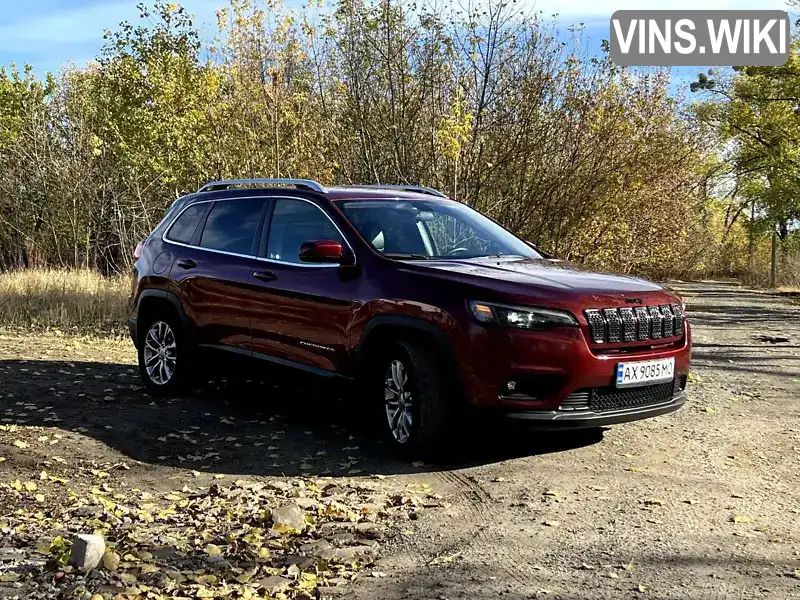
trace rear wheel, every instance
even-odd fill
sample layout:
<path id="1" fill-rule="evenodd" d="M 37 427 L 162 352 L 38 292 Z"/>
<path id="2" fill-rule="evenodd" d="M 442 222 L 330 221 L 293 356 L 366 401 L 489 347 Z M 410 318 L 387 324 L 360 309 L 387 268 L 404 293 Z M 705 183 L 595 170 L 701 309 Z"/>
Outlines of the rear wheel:
<path id="1" fill-rule="evenodd" d="M 178 319 L 170 314 L 157 314 L 145 319 L 142 325 L 142 337 L 138 349 L 139 366 L 140 374 L 148 390 L 155 395 L 166 396 L 184 392 L 189 389 L 191 380 L 191 349 L 182 325 Z"/>
<path id="2" fill-rule="evenodd" d="M 407 457 L 432 457 L 440 455 L 446 446 L 453 423 L 452 399 L 446 388 L 446 374 L 436 358 L 419 343 L 402 341 L 392 346 L 381 363 L 381 370 L 383 374 L 382 407 L 379 418 L 384 436 L 394 449 Z"/>

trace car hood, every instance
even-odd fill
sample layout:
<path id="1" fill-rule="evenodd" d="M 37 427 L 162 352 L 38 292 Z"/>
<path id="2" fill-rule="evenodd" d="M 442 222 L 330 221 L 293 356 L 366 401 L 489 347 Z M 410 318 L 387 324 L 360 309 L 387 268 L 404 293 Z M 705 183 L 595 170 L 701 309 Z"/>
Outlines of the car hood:
<path id="1" fill-rule="evenodd" d="M 478 284 L 473 278 L 496 280 L 513 284 L 521 284 L 529 289 L 535 287 L 542 291 L 608 295 L 618 293 L 637 293 L 656 292 L 664 290 L 662 286 L 644 279 L 624 275 L 596 272 L 585 267 L 564 261 L 541 259 L 510 259 L 502 258 L 486 258 L 463 260 L 430 260 L 422 262 L 414 261 L 414 266 L 451 274 L 458 279 L 469 279 Z"/>

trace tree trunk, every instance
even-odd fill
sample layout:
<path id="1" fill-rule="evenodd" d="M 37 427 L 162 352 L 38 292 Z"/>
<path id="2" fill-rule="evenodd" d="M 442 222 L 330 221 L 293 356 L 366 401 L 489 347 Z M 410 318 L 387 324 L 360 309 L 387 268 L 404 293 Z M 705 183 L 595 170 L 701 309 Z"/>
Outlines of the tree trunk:
<path id="1" fill-rule="evenodd" d="M 771 260 L 770 287 L 774 288 L 776 287 L 777 257 L 777 243 L 778 237 L 777 233 L 773 230 L 772 237 Z"/>

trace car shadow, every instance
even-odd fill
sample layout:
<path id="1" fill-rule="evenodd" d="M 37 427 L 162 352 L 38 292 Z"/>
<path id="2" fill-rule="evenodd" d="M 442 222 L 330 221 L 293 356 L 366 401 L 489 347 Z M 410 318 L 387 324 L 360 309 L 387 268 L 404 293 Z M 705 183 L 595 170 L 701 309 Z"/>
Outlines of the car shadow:
<path id="1" fill-rule="evenodd" d="M 602 440 L 602 431 L 587 435 L 576 432 L 549 434 L 493 422 L 465 425 L 444 464 L 428 465 L 401 460 L 374 434 L 374 428 L 359 424 L 352 409 L 323 390 L 299 392 L 288 387 L 233 378 L 212 383 L 190 396 L 171 399 L 154 398 L 145 393 L 136 369 L 130 365 L 97 362 L 22 360 L 0 360 L 0 395 L 5 399 L 0 408 L 0 420 L 5 425 L 54 427 L 91 437 L 137 462 L 217 473 L 278 476 L 344 476 L 413 473 L 485 464 L 517 457 L 557 452 L 578 448 Z"/>

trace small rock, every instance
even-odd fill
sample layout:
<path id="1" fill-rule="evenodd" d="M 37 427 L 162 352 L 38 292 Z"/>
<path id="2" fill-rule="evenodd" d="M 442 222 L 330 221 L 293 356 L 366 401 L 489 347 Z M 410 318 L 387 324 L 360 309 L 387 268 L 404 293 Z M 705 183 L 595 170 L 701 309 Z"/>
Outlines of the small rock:
<path id="1" fill-rule="evenodd" d="M 326 540 L 322 539 L 301 545 L 300 548 L 301 551 L 307 554 L 315 555 L 319 555 L 322 551 L 331 549 L 332 547 L 331 543 Z"/>
<path id="2" fill-rule="evenodd" d="M 355 542 L 355 538 L 354 534 L 346 532 L 338 533 L 334 535 L 330 538 L 334 544 L 341 546 L 351 544 Z"/>
<path id="3" fill-rule="evenodd" d="M 73 543 L 70 553 L 69 560 L 69 564 L 77 568 L 85 570 L 91 570 L 98 566 L 103 558 L 106 549 L 104 540 L 101 536 L 89 534 L 79 534 Z"/>
<path id="4" fill-rule="evenodd" d="M 273 525 L 272 529 L 279 533 L 301 533 L 306 529 L 305 515 L 303 511 L 298 505 L 293 503 L 284 505 L 274 510 L 272 514 Z"/>
<path id="5" fill-rule="evenodd" d="M 348 494 L 351 490 L 347 488 L 334 484 L 330 484 L 324 488 L 321 494 L 326 497 L 335 496 L 340 496 Z"/>
<path id="6" fill-rule="evenodd" d="M 286 590 L 290 587 L 290 582 L 288 579 L 278 576 L 270 576 L 263 579 L 258 582 L 260 588 L 266 590 L 269 594 L 274 595 L 282 592 Z"/>
<path id="7" fill-rule="evenodd" d="M 85 506 L 76 508 L 72 511 L 72 515 L 76 517 L 87 518 L 98 517 L 102 515 L 104 511 L 103 505 L 94 505 L 92 506 Z"/>
<path id="8" fill-rule="evenodd" d="M 284 564 L 289 567 L 296 566 L 299 570 L 298 574 L 302 571 L 307 571 L 312 569 L 317 563 L 317 559 L 313 556 L 288 556 L 286 559 Z"/>
<path id="9" fill-rule="evenodd" d="M 165 560 L 171 559 L 177 556 L 178 552 L 174 548 L 167 546 L 162 546 L 152 550 L 152 555 L 160 559 Z"/>
<path id="10" fill-rule="evenodd" d="M 377 555 L 377 549 L 370 546 L 355 546 L 353 547 L 341 548 L 324 550 L 320 554 L 320 558 L 326 560 L 347 563 L 351 563 L 359 559 L 374 559 Z"/>
<path id="11" fill-rule="evenodd" d="M 344 588 L 340 587 L 324 586 L 320 586 L 316 589 L 319 594 L 320 598 L 326 598 L 344 595 L 348 590 Z"/>

